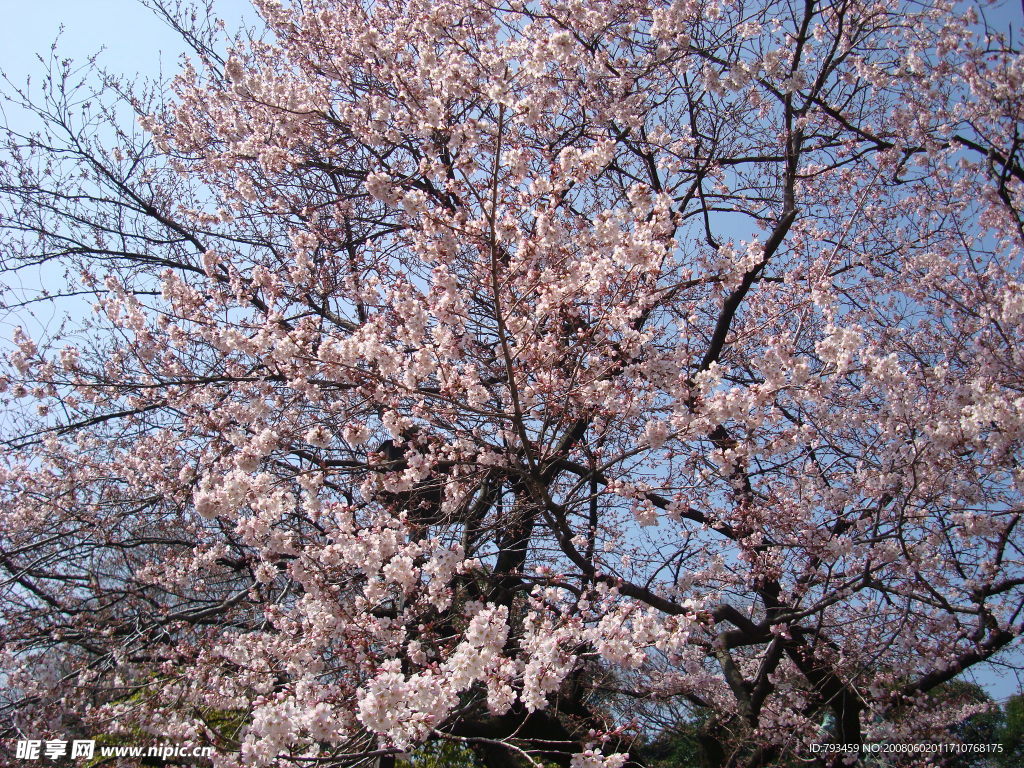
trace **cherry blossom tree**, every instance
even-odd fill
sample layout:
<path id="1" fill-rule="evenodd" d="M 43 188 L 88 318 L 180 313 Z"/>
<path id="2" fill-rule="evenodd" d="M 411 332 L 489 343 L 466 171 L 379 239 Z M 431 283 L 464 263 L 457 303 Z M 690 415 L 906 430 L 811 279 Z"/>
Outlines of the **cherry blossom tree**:
<path id="1" fill-rule="evenodd" d="M 24 313 L 44 299 L 72 309 L 63 326 L 18 328 L 2 379 L 6 453 L 0 471 L 0 637 L 10 734 L 142 733 L 215 745 L 217 766 L 384 765 L 428 742 L 471 751 L 488 766 L 622 767 L 637 735 L 698 710 L 725 766 L 844 765 L 864 743 L 942 741 L 973 705 L 928 693 L 1013 644 L 1024 628 L 1021 514 L 1024 355 L 1024 60 L 1012 39 L 988 30 L 981 7 L 953 2 L 666 0 L 253 0 L 266 28 L 233 36 L 184 6 L 156 5 L 195 51 L 168 92 L 87 75 L 56 58 L 38 91 L 9 89 L 9 97 L 41 119 L 34 133 L 8 128 L 0 182 L 8 309 Z M 36 297 L 20 290 L 27 269 L 66 275 L 67 289 Z"/>

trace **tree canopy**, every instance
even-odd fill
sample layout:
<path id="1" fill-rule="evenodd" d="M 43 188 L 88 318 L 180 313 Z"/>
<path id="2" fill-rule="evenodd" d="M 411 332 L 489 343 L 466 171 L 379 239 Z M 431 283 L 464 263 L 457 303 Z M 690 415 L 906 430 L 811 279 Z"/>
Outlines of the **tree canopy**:
<path id="1" fill-rule="evenodd" d="M 1024 434 L 1024 60 L 1014 39 L 990 29 L 974 3 L 734 0 L 253 0 L 265 26 L 230 37 L 200 7 L 152 1 L 194 51 L 170 87 L 128 84 L 55 58 L 38 88 L 7 93 L 39 120 L 35 130 L 7 126 L 0 170 L 0 252 L 10 313 L 49 303 L 71 310 L 61 325 L 18 327 L 0 377 L 5 403 L 0 492 L 0 696 L 8 735 L 133 732 L 215 745 L 217 766 L 424 765 L 462 755 L 490 768 L 610 768 L 643 763 L 648 737 L 696 718 L 723 766 L 836 765 L 865 743 L 947 741 L 984 703 L 942 693 L 960 672 L 1013 647 L 1024 626 L 1021 439 Z M 65 281 L 41 297 L 20 291 L 33 268 Z"/>

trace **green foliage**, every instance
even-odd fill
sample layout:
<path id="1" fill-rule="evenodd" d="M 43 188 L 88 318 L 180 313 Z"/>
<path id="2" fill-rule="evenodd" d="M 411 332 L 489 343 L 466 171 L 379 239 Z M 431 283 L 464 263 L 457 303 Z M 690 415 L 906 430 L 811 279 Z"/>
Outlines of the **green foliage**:
<path id="1" fill-rule="evenodd" d="M 662 731 L 647 743 L 635 745 L 630 754 L 636 762 L 648 768 L 716 768 L 726 765 L 741 764 L 756 751 L 753 742 L 744 736 L 745 728 L 736 722 L 724 723 L 714 717 L 710 710 L 694 706 L 691 717 Z M 775 768 L 786 768 L 784 764 L 778 764 Z"/>
<path id="2" fill-rule="evenodd" d="M 1002 768 L 1017 768 L 1024 765 L 1024 694 L 1018 694 L 1009 698 L 1005 703 L 1002 710 L 1002 722 L 997 734 L 998 740 L 1002 743 L 1004 751 L 999 757 L 997 764 Z"/>
<path id="3" fill-rule="evenodd" d="M 473 750 L 463 745 L 452 741 L 436 740 L 423 745 L 410 754 L 408 758 L 396 761 L 396 768 L 483 768 L 483 763 Z"/>
<path id="4" fill-rule="evenodd" d="M 633 758 L 647 768 L 703 768 L 707 765 L 706 756 L 699 739 L 699 726 L 695 723 L 689 722 L 680 725 L 670 731 L 664 731 L 649 743 L 637 746 L 632 752 Z"/>

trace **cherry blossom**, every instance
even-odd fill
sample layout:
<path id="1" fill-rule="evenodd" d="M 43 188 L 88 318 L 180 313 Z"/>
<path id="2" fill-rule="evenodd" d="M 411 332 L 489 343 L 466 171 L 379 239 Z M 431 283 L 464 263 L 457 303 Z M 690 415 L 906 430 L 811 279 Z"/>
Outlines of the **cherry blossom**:
<path id="1" fill-rule="evenodd" d="M 431 740 L 462 743 L 488 765 L 620 768 L 669 717 L 701 713 L 708 735 L 727 743 L 729 766 L 842 765 L 842 752 L 812 752 L 812 745 L 943 739 L 972 706 L 931 695 L 966 669 L 1013 649 L 1024 627 L 1022 514 L 1024 413 L 1024 89 L 1020 50 L 978 22 L 977 10 L 957 3 L 741 3 L 730 0 L 384 0 L 374 3 L 253 0 L 265 28 L 236 35 L 158 2 L 195 50 L 167 90 L 80 78 L 57 58 L 41 91 L 9 94 L 41 120 L 36 135 L 7 130 L 0 179 L 6 306 L 15 318 L 44 301 L 69 317 L 59 327 L 16 321 L 0 377 L 6 451 L 0 469 L 0 668 L 12 733 L 129 732 L 213 744 L 216 766 L 383 765 Z M 39 264 L 62 268 L 67 289 L 26 298 L 22 278 Z"/>

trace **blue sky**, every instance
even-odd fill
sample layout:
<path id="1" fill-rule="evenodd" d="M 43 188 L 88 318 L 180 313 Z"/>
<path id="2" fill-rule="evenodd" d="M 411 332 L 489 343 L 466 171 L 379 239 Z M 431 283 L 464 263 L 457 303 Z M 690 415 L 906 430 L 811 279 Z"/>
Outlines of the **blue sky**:
<path id="1" fill-rule="evenodd" d="M 0 36 L 0 69 L 16 83 L 22 83 L 26 75 L 40 72 L 36 53 L 46 53 L 63 26 L 60 47 L 61 54 L 78 60 L 105 48 L 101 61 L 109 70 L 126 74 L 157 75 L 162 61 L 164 73 L 171 74 L 177 69 L 177 57 L 185 48 L 172 30 L 136 0 L 38 0 L 27 2 L 20 0 L 0 0 L 4 21 Z M 215 8 L 231 30 L 247 12 L 250 19 L 253 14 L 248 0 L 217 0 Z"/>
<path id="2" fill-rule="evenodd" d="M 57 55 L 84 63 L 91 55 L 98 54 L 98 65 L 112 73 L 129 77 L 170 78 L 180 69 L 180 57 L 189 49 L 165 22 L 136 0 L 0 0 L 4 23 L 0 28 L 0 71 L 14 87 L 23 87 L 28 77 L 37 85 L 46 69 L 39 56 L 48 59 L 53 42 L 58 41 Z M 59 313 L 49 302 L 14 312 L 0 311 L 0 351 L 10 348 L 10 337 L 15 326 L 22 325 L 33 338 L 40 338 L 59 325 L 61 311 L 73 311 L 89 314 L 91 302 L 82 299 L 77 304 L 64 300 Z M 44 265 L 10 277 L 18 282 L 13 287 L 22 299 L 37 294 L 40 287 L 63 285 L 61 269 L 55 265 Z M 215 0 L 216 14 L 225 20 L 229 31 L 236 30 L 245 19 L 257 19 L 249 0 Z M 28 133 L 39 126 L 38 119 L 0 98 L 0 124 Z M 11 86 L 3 84 L 0 91 L 8 91 Z M 31 90 L 37 97 L 40 91 L 34 86 Z"/>

